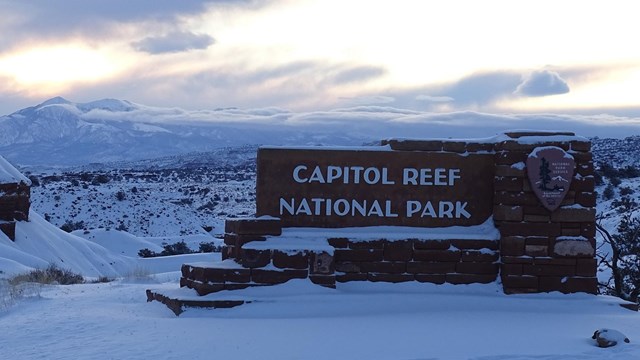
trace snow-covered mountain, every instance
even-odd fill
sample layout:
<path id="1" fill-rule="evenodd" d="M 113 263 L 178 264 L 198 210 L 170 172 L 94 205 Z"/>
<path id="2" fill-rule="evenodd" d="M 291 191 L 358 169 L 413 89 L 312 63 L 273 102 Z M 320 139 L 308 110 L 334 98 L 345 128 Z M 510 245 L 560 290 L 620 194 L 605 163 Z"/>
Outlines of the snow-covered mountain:
<path id="1" fill-rule="evenodd" d="M 150 107 L 123 100 L 106 99 L 84 103 L 74 103 L 57 96 L 36 106 L 26 108 L 0 118 L 0 155 L 19 165 L 70 166 L 110 162 L 131 161 L 195 153 L 212 152 L 226 147 L 233 148 L 248 145 L 358 145 L 392 137 L 417 138 L 480 138 L 493 136 L 508 129 L 570 130 L 587 137 L 622 137 L 639 134 L 640 119 L 577 115 L 533 114 L 491 114 L 468 111 L 449 113 L 436 113 L 377 106 L 363 106 L 325 111 L 293 112 L 279 108 L 244 109 L 228 108 L 209 110 L 185 110 L 177 108 Z"/>
<path id="2" fill-rule="evenodd" d="M 326 132 L 305 132 L 295 128 L 272 126 L 279 113 L 284 112 L 277 109 L 239 113 L 229 109 L 206 112 L 199 114 L 177 109 L 161 109 L 148 107 L 121 100 L 107 99 L 85 103 L 74 103 L 57 96 L 36 106 L 26 108 L 9 115 L 0 117 L 0 154 L 15 163 L 26 165 L 64 166 L 127 160 L 131 161 L 192 152 L 210 151 L 225 147 L 267 143 L 318 144 L 330 139 L 331 144 L 347 144 L 362 141 L 364 137 L 339 134 L 334 130 Z"/>

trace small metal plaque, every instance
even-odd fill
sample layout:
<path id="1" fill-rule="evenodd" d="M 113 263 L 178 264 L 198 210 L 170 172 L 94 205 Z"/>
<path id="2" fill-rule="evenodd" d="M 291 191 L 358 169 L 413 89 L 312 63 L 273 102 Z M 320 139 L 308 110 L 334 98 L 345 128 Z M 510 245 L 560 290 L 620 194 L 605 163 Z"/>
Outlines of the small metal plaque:
<path id="1" fill-rule="evenodd" d="M 549 146 L 535 148 L 528 157 L 527 162 L 527 170 L 529 181 L 534 192 L 544 207 L 551 211 L 555 210 L 560 206 L 568 191 L 573 177 L 575 166 L 575 159 L 568 153 L 559 147 Z"/>

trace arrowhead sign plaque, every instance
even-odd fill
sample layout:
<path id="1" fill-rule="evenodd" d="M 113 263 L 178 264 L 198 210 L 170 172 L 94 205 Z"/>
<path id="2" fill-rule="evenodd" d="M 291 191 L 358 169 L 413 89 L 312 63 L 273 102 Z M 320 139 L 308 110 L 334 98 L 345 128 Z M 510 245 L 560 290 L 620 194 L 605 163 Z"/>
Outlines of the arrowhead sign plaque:
<path id="1" fill-rule="evenodd" d="M 544 207 L 551 211 L 553 211 L 559 207 L 568 191 L 572 180 L 575 166 L 575 161 L 573 157 L 562 149 L 558 147 L 550 146 L 535 148 L 529 155 L 527 161 L 527 170 L 529 181 L 534 192 Z"/>

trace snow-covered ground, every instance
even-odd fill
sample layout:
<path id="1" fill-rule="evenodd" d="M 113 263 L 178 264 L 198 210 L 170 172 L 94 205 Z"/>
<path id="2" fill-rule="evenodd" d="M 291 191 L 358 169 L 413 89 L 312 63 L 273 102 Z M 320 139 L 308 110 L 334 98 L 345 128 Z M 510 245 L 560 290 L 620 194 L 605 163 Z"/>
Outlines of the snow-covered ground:
<path id="1" fill-rule="evenodd" d="M 159 302 L 145 303 L 145 288 L 175 290 L 178 273 L 160 276 L 169 283 L 155 284 L 151 276 L 145 281 L 126 279 L 109 283 L 44 287 L 39 295 L 22 301 L 0 312 L 0 358 L 5 359 L 301 359 L 640 359 L 640 314 L 621 308 L 617 299 L 604 296 L 547 294 L 525 295 L 503 295 L 498 284 L 458 286 L 449 285 L 357 283 L 339 284 L 336 290 L 319 287 L 300 280 L 278 286 L 245 290 L 242 294 L 256 302 L 231 309 L 189 309 L 178 318 Z M 596 347 L 591 337 L 594 331 L 603 327 L 619 330 L 631 339 L 631 343 L 604 349 Z"/>

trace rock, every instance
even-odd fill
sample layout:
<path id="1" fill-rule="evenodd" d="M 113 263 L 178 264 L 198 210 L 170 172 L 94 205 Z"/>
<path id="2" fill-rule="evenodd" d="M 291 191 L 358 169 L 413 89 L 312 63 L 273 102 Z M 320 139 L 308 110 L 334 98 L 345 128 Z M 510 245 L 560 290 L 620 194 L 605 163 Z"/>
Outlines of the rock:
<path id="1" fill-rule="evenodd" d="M 617 345 L 620 341 L 621 342 L 629 343 L 630 341 L 625 335 L 620 332 L 616 330 L 603 328 L 595 331 L 592 337 L 596 342 L 599 347 L 605 348 Z"/>

